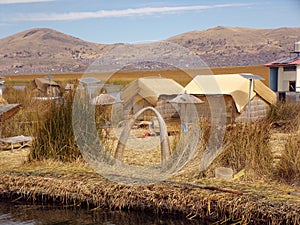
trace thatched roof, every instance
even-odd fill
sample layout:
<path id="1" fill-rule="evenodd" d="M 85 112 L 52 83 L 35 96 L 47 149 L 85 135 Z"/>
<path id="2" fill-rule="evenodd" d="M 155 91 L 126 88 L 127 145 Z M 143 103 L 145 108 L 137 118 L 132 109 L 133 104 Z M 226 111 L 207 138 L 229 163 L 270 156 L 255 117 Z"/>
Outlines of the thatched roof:
<path id="1" fill-rule="evenodd" d="M 169 103 L 182 104 L 200 104 L 204 102 L 200 99 L 192 95 L 185 93 L 184 94 L 180 94 L 168 102 L 171 102 Z"/>
<path id="2" fill-rule="evenodd" d="M 127 105 L 133 98 L 138 97 L 139 97 L 146 100 L 153 106 L 155 106 L 158 100 L 159 96 L 164 95 L 176 95 L 180 93 L 183 89 L 183 87 L 175 81 L 174 80 L 160 77 L 152 77 L 150 78 L 140 78 L 130 83 L 127 87 L 121 94 L 121 98 L 124 102 L 124 105 Z"/>
<path id="3" fill-rule="evenodd" d="M 0 122 L 2 122 L 10 118 L 18 112 L 21 106 L 20 104 L 3 104 L 5 105 L 0 105 Z"/>
<path id="4" fill-rule="evenodd" d="M 244 78 L 239 74 L 223 74 L 221 75 L 198 75 L 185 87 L 185 91 L 190 94 L 209 95 L 230 95 L 233 99 L 235 103 L 236 107 L 239 113 L 246 106 L 248 102 L 249 88 L 249 79 Z M 270 88 L 265 85 L 259 80 L 253 80 L 254 84 L 250 96 L 252 100 L 257 94 L 264 100 L 270 104 L 274 104 L 276 101 L 276 95 Z"/>
<path id="5" fill-rule="evenodd" d="M 122 101 L 113 96 L 109 94 L 101 94 L 92 99 L 92 104 L 95 105 L 110 105 L 118 103 L 121 103 Z"/>
<path id="6" fill-rule="evenodd" d="M 38 89 L 43 92 L 47 92 L 46 91 L 49 86 L 55 87 L 54 86 L 56 87 L 60 87 L 60 85 L 54 81 L 50 80 L 51 79 L 41 78 L 35 78 L 34 81 L 34 86 Z"/>

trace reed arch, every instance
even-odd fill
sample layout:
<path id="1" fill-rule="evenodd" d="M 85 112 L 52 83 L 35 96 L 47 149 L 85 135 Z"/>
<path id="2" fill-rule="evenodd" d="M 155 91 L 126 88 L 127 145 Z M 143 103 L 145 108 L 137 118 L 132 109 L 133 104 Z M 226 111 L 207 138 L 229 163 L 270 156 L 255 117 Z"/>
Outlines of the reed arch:
<path id="1" fill-rule="evenodd" d="M 136 120 L 141 114 L 148 110 L 150 110 L 154 112 L 158 120 L 160 132 L 161 153 L 161 164 L 163 168 L 166 164 L 166 161 L 169 159 L 170 155 L 170 147 L 167 130 L 165 122 L 163 118 L 159 112 L 153 107 L 149 106 L 142 109 L 137 112 L 128 122 L 125 126 L 120 136 L 116 150 L 115 155 L 116 160 L 121 160 L 123 156 L 123 153 L 125 149 L 126 143 L 129 137 L 130 131 Z"/>

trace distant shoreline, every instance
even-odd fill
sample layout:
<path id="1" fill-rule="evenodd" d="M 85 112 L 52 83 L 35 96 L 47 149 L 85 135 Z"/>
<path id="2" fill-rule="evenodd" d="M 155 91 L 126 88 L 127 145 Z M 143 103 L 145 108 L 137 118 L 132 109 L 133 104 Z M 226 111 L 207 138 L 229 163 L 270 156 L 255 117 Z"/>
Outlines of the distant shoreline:
<path id="1" fill-rule="evenodd" d="M 129 82 L 134 80 L 139 77 L 150 76 L 155 76 L 160 75 L 160 76 L 173 79 L 178 80 L 179 84 L 182 76 L 187 76 L 183 72 L 175 69 L 173 70 L 152 70 L 130 71 L 122 71 L 118 72 L 111 77 L 110 81 L 115 82 L 113 81 L 125 80 Z M 205 73 L 220 74 L 245 73 L 250 73 L 262 76 L 265 79 L 264 82 L 267 86 L 269 83 L 269 68 L 262 65 L 254 65 L 250 66 L 236 66 L 216 67 L 206 68 L 207 72 Z M 63 81 L 72 79 L 75 80 L 84 77 L 91 76 L 99 78 L 108 73 L 95 73 L 73 72 L 68 72 L 64 73 L 52 73 L 50 74 L 54 77 L 53 80 Z M 29 74 L 3 74 L 7 85 L 13 82 L 25 82 L 30 81 L 38 77 L 45 77 L 51 73 L 36 74 Z M 198 70 L 197 71 L 193 71 L 189 74 L 196 75 Z M 208 68 L 210 71 L 207 70 Z"/>

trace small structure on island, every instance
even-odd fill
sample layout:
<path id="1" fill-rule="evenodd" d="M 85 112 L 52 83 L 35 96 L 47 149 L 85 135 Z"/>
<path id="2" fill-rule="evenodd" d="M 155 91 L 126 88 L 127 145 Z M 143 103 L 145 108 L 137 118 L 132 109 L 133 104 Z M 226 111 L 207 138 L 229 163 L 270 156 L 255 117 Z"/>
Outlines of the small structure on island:
<path id="1" fill-rule="evenodd" d="M 210 105 L 207 98 L 211 98 L 214 102 L 225 101 L 226 113 L 225 118 L 227 118 L 227 123 L 239 122 L 243 122 L 247 121 L 248 113 L 248 100 L 250 95 L 251 107 L 249 118 L 251 122 L 265 117 L 270 105 L 276 103 L 276 94 L 262 82 L 259 80 L 253 80 L 253 85 L 249 93 L 250 80 L 242 76 L 243 74 L 224 74 L 222 75 L 197 75 L 185 88 L 186 92 L 193 95 L 204 101 L 204 103 L 196 105 L 199 117 L 206 118 L 210 118 L 212 111 L 218 112 L 220 111 L 219 104 Z"/>
<path id="2" fill-rule="evenodd" d="M 9 104 L 5 103 L 7 104 L 0 104 L 0 148 L 3 149 L 9 147 L 12 152 L 15 148 L 15 145 L 17 145 L 17 149 L 20 149 L 24 147 L 29 145 L 33 139 L 32 137 L 28 136 L 22 136 L 24 135 L 3 138 L 2 135 L 2 126 L 3 122 L 9 119 L 15 115 L 20 109 L 21 108 L 21 104 Z"/>
<path id="3" fill-rule="evenodd" d="M 40 96 L 47 97 L 56 97 L 60 96 L 61 92 L 60 89 L 60 85 L 54 81 L 50 78 L 35 78 L 33 82 L 33 84 L 34 88 L 38 91 Z"/>
<path id="4" fill-rule="evenodd" d="M 81 89 L 86 90 L 88 95 L 89 99 L 91 99 L 97 95 L 100 91 L 103 85 L 101 81 L 93 77 L 86 77 L 78 79 L 79 83 L 79 84 L 78 88 Z"/>
<path id="5" fill-rule="evenodd" d="M 186 93 L 186 91 L 182 94 L 180 94 L 174 98 L 169 101 L 171 103 L 177 105 L 181 120 L 181 124 L 182 130 L 185 134 L 186 133 L 188 132 L 188 127 L 189 123 L 194 123 L 198 118 L 196 110 L 196 104 L 201 104 L 205 102 L 201 100 L 201 99 L 194 96 Z"/>
<path id="6" fill-rule="evenodd" d="M 110 94 L 101 94 L 92 99 L 92 104 L 95 105 L 111 105 L 119 103 L 121 103 L 123 102 L 119 99 L 118 99 L 112 95 Z"/>
<path id="7" fill-rule="evenodd" d="M 123 121 L 123 109 L 122 100 L 119 99 L 110 94 L 104 94 L 102 93 L 91 100 L 92 105 L 96 106 L 95 107 L 96 123 L 100 125 L 101 128 L 108 128 L 112 126 L 116 126 L 122 119 Z M 111 124 L 111 122 L 113 122 L 116 124 Z"/>
<path id="8" fill-rule="evenodd" d="M 270 68 L 270 75 L 269 73 L 270 81 L 270 87 L 273 91 L 277 93 L 279 100 L 291 102 L 300 101 L 300 40 L 294 44 L 294 51 L 290 52 L 290 56 L 273 61 L 264 65 Z"/>

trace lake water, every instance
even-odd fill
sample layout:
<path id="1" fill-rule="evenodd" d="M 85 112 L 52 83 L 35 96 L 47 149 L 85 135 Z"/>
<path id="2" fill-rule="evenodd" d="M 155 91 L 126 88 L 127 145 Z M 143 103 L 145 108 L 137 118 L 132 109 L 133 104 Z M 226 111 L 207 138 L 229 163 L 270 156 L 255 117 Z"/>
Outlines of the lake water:
<path id="1" fill-rule="evenodd" d="M 6 203 L 0 202 L 0 224 L 3 225 L 71 225 L 97 225 L 95 224 L 104 225 L 143 225 L 166 224 L 178 225 L 201 224 L 200 222 L 193 220 L 188 220 L 183 217 L 176 218 L 168 216 L 161 216 L 138 212 L 111 211 L 103 209 L 91 210 L 79 208 L 63 208 L 55 206 L 30 205 Z"/>

